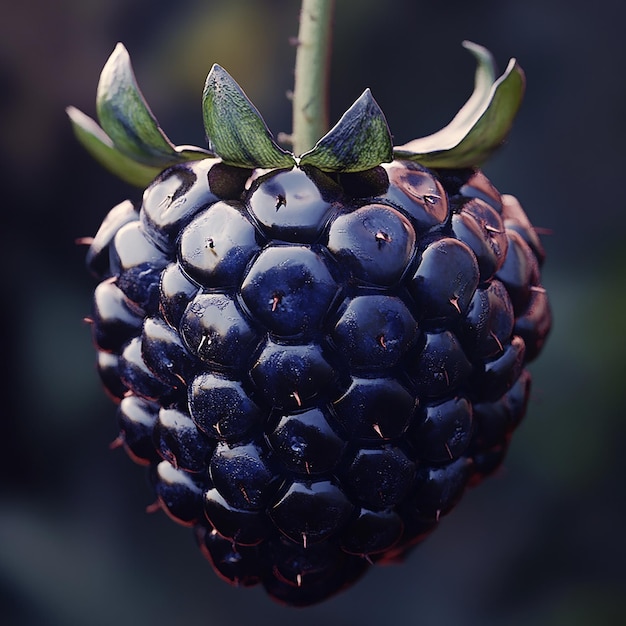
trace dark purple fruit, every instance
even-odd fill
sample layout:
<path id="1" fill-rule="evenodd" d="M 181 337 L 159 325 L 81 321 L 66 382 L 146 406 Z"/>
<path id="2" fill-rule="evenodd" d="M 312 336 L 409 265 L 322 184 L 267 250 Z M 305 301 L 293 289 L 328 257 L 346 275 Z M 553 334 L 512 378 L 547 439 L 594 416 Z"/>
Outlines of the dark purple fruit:
<path id="1" fill-rule="evenodd" d="M 551 327 L 551 309 L 540 275 L 545 254 L 537 233 L 515 197 L 500 194 L 477 166 L 503 141 L 523 90 L 523 74 L 516 63 L 495 83 L 488 53 L 474 44 L 466 44 L 480 62 L 475 96 L 447 130 L 395 148 L 384 115 L 367 90 L 332 129 L 309 150 L 295 156 L 278 146 L 243 91 L 221 67 L 214 66 L 206 81 L 202 102 L 208 149 L 171 145 L 144 104 L 123 47 L 118 46 L 103 74 L 97 103 L 103 127 L 75 110 L 68 111 L 80 138 L 126 180 L 145 187 L 141 204 L 127 201 L 112 209 L 90 244 L 86 264 L 98 281 L 90 319 L 98 371 L 107 392 L 118 404 L 119 443 L 136 463 L 146 465 L 158 507 L 179 524 L 193 528 L 200 549 L 219 577 L 236 586 L 261 585 L 275 601 L 299 607 L 319 602 L 351 585 L 374 563 L 399 563 L 437 527 L 468 490 L 500 468 L 527 407 L 531 387 L 527 364 L 539 355 Z"/>

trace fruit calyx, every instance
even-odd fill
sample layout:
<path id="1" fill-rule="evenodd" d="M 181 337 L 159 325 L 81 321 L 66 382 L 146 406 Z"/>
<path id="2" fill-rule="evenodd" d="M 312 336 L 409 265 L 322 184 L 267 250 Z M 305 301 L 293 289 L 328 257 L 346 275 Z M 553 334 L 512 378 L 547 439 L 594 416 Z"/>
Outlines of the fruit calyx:
<path id="1" fill-rule="evenodd" d="M 521 103 L 525 86 L 524 72 L 515 59 L 511 59 L 505 72 L 497 79 L 492 55 L 484 47 L 465 41 L 463 46 L 473 54 L 477 62 L 474 91 L 466 103 L 447 126 L 434 134 L 394 147 L 391 134 L 384 114 L 367 88 L 335 125 L 309 150 L 298 157 L 277 144 L 259 112 L 233 78 L 219 64 L 212 65 L 203 90 L 202 107 L 208 149 L 192 146 L 175 146 L 161 129 L 138 87 L 127 50 L 120 42 L 103 68 L 97 90 L 97 122 L 74 107 L 68 107 L 67 112 L 79 141 L 102 164 L 125 181 L 138 186 L 145 186 L 166 168 L 179 163 L 217 156 L 226 164 L 243 168 L 288 168 L 298 165 L 315 167 L 326 172 L 344 173 L 365 171 L 395 159 L 415 161 L 427 167 L 444 168 L 470 168 L 480 166 L 505 140 Z"/>
<path id="2" fill-rule="evenodd" d="M 494 59 L 488 49 L 466 40 L 462 45 L 473 54 L 477 62 L 474 91 L 471 96 L 449 124 L 439 131 L 426 137 L 415 139 L 394 149 L 395 158 L 416 161 L 427 167 L 444 168 L 468 168 L 480 166 L 503 142 L 508 134 L 521 104 L 525 89 L 525 74 L 515 58 L 510 60 L 504 73 L 496 79 Z"/>
<path id="3" fill-rule="evenodd" d="M 119 42 L 102 70 L 97 90 L 96 106 L 98 123 L 74 107 L 68 107 L 67 112 L 78 140 L 102 165 L 127 182 L 139 186 L 145 186 L 167 167 L 179 163 L 215 156 L 206 150 L 193 146 L 175 146 L 164 133 L 150 109 L 136 81 L 128 52 L 123 44 Z"/>

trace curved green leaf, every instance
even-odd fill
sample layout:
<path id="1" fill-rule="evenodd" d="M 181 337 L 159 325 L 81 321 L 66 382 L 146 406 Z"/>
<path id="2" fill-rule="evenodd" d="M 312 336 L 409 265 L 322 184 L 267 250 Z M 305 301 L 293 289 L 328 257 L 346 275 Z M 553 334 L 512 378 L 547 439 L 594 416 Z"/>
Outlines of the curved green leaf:
<path id="1" fill-rule="evenodd" d="M 163 168 L 140 163 L 120 152 L 114 145 L 110 138 L 94 120 L 74 107 L 68 107 L 66 111 L 70 119 L 76 137 L 86 150 L 100 163 L 114 174 L 126 182 L 139 187 L 145 187 L 158 175 Z"/>
<path id="2" fill-rule="evenodd" d="M 102 70 L 98 86 L 96 103 L 98 119 L 104 131 L 109 137 L 118 151 L 138 162 L 163 169 L 164 164 L 168 164 L 207 157 L 208 153 L 199 148 L 186 147 L 184 156 L 170 141 L 160 127 L 145 100 L 137 84 L 128 53 L 124 45 L 119 42 Z"/>
<path id="3" fill-rule="evenodd" d="M 205 129 L 211 150 L 227 164 L 240 167 L 259 167 L 272 168 L 291 167 L 296 164 L 293 156 L 276 144 L 261 115 L 232 77 L 221 66 L 214 64 L 206 79 L 203 95 L 203 113 Z"/>
<path id="4" fill-rule="evenodd" d="M 449 124 L 441 130 L 427 137 L 416 139 L 394 149 L 395 158 L 417 161 L 428 167 L 455 168 L 479 166 L 502 144 L 509 132 L 521 104 L 525 88 L 525 74 L 515 59 L 511 59 L 503 75 L 496 81 L 493 58 L 485 48 L 469 42 L 464 42 L 464 46 L 476 57 L 477 65 L 474 90 L 470 98 Z"/>
<path id="5" fill-rule="evenodd" d="M 344 114 L 339 121 L 325 136 L 321 138 L 311 150 L 302 155 L 299 164 L 313 166 L 324 171 L 341 172 L 355 172 L 367 170 L 393 159 L 393 148 L 391 135 L 384 115 L 368 88 Z"/>

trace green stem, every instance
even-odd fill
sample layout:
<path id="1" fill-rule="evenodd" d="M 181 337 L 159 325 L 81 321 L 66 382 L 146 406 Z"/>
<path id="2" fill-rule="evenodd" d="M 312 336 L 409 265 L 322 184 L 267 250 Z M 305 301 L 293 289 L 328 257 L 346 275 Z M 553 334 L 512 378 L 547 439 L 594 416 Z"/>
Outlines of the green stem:
<path id="1" fill-rule="evenodd" d="M 292 141 L 294 154 L 300 155 L 312 148 L 328 129 L 328 70 L 330 54 L 331 22 L 334 0 L 302 0 L 295 69 L 295 82 L 293 98 L 293 128 Z"/>

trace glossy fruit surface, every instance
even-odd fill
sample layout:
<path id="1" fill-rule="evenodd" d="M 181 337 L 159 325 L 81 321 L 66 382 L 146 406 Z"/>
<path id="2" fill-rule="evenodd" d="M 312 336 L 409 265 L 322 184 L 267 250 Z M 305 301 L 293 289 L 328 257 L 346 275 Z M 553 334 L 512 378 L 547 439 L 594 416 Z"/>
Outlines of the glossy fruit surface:
<path id="1" fill-rule="evenodd" d="M 255 107 L 224 69 L 214 64 L 203 91 L 203 118 L 209 149 L 171 144 L 138 90 L 126 50 L 119 44 L 102 72 L 97 101 L 99 124 L 71 107 L 68 111 L 78 138 L 98 159 L 124 179 L 145 188 L 141 202 L 123 202 L 111 210 L 90 244 L 86 265 L 98 280 L 91 319 L 99 373 L 107 393 L 118 403 L 119 442 L 135 463 L 146 465 L 158 505 L 176 522 L 193 528 L 201 551 L 222 579 L 241 586 L 263 585 L 272 598 L 297 607 L 319 602 L 354 583 L 372 564 L 397 562 L 430 534 L 470 487 L 494 472 L 504 460 L 513 432 L 525 415 L 530 391 L 528 364 L 539 355 L 551 326 L 550 302 L 540 280 L 545 250 L 517 199 L 499 193 L 478 167 L 503 142 L 524 93 L 524 74 L 514 59 L 497 80 L 491 55 L 482 47 L 465 42 L 478 62 L 474 93 L 451 123 L 436 134 L 396 147 L 382 111 L 368 89 L 309 151 L 295 156 L 277 145 Z"/>
<path id="2" fill-rule="evenodd" d="M 202 548 L 220 576 L 243 585 L 262 583 L 275 598 L 293 604 L 307 604 L 332 594 L 363 573 L 373 561 L 396 560 L 424 538 L 457 503 L 468 485 L 477 483 L 500 466 L 513 430 L 524 415 L 531 379 L 524 366 L 539 353 L 551 320 L 540 279 L 541 249 L 521 208 L 489 186 L 489 203 L 474 181 L 487 182 L 474 169 L 457 173 L 454 186 L 436 172 L 401 161 L 352 178 L 344 190 L 340 178 L 308 168 L 279 169 L 255 176 L 224 200 L 212 189 L 210 173 L 221 162 L 205 160 L 175 166 L 161 174 L 146 191 L 139 211 L 115 208 L 95 240 L 90 267 L 101 281 L 94 296 L 93 338 L 102 355 L 102 376 L 121 400 L 119 411 L 120 437 L 133 460 L 149 465 L 157 500 L 171 518 L 195 529 Z"/>

